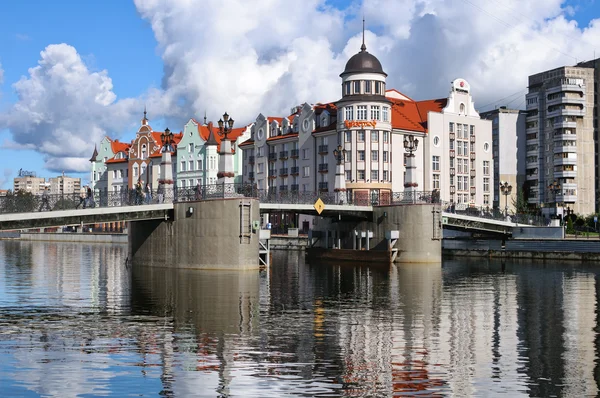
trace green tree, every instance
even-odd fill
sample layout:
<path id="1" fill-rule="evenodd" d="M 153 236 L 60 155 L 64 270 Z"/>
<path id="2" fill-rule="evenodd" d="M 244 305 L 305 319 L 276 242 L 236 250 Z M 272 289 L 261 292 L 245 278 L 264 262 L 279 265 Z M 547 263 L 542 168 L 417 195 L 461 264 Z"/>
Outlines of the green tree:
<path id="1" fill-rule="evenodd" d="M 515 209 L 516 214 L 525 214 L 529 213 L 528 203 L 526 197 L 525 198 L 524 188 L 518 191 L 516 197 L 512 199 L 512 204 Z"/>
<path id="2" fill-rule="evenodd" d="M 571 234 L 575 233 L 572 217 L 568 217 L 567 220 L 567 227 L 566 232 L 567 234 Z"/>
<path id="3" fill-rule="evenodd" d="M 30 212 L 35 211 L 38 204 L 38 199 L 32 193 L 25 191 L 21 191 L 13 192 L 9 190 L 6 196 L 1 199 L 0 206 L 0 212 L 5 213 L 11 213 Z"/>

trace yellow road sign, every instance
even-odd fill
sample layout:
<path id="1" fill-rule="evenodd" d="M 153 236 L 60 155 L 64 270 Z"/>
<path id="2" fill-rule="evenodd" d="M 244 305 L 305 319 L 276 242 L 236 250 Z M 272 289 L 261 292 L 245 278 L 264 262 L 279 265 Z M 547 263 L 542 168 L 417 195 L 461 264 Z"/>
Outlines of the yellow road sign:
<path id="1" fill-rule="evenodd" d="M 319 215 L 321 214 L 325 207 L 325 205 L 323 201 L 322 201 L 319 197 L 313 206 Z"/>

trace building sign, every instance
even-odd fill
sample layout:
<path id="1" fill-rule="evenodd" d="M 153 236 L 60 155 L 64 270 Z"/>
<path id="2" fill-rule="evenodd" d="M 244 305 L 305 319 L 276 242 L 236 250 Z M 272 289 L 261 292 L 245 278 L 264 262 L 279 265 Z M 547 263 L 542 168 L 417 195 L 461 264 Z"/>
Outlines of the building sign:
<path id="1" fill-rule="evenodd" d="M 368 121 L 356 121 L 346 120 L 345 123 L 346 128 L 361 128 L 370 127 L 375 128 L 377 123 L 377 121 L 376 120 Z"/>

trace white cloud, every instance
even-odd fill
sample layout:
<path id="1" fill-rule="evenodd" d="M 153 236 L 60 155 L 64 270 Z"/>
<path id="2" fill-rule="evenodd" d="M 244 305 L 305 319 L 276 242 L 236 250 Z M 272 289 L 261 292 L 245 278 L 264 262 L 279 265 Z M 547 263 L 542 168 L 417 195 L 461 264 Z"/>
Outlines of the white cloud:
<path id="1" fill-rule="evenodd" d="M 458 77 L 470 79 L 477 104 L 483 105 L 516 92 L 526 90 L 528 75 L 550 68 L 592 58 L 594 47 L 600 45 L 600 24 L 594 21 L 584 30 L 564 17 L 574 11 L 561 0 L 532 0 L 525 2 L 517 0 L 366 0 L 360 5 L 353 4 L 343 12 L 326 6 L 324 1 L 290 2 L 286 0 L 265 0 L 252 2 L 251 8 L 245 0 L 208 0 L 200 3 L 183 0 L 164 2 L 153 0 L 134 0 L 140 15 L 151 23 L 165 64 L 164 88 L 169 101 L 182 98 L 188 101 L 190 114 L 202 114 L 206 108 L 213 119 L 225 109 L 239 120 L 249 121 L 260 112 L 283 114 L 296 103 L 337 100 L 340 95 L 340 74 L 347 59 L 360 48 L 360 16 L 365 15 L 368 27 L 378 35 L 367 32 L 367 48 L 381 60 L 388 75 L 388 87 L 395 87 L 415 98 L 439 98 L 447 95 L 450 81 Z M 524 94 L 509 105 L 518 106 L 524 99 Z"/>
<path id="2" fill-rule="evenodd" d="M 88 160 L 96 143 L 106 134 L 114 136 L 126 126 L 131 124 L 134 112 L 141 116 L 142 104 L 140 100 L 134 99 L 117 100 L 110 77 L 106 71 L 93 72 L 88 69 L 75 49 L 67 44 L 49 45 L 42 53 L 38 65 L 29 69 L 29 75 L 23 77 L 12 86 L 19 100 L 0 116 L 0 129 L 7 128 L 11 130 L 13 142 L 5 143 L 5 147 L 16 149 L 34 149 L 44 156 L 46 168 L 51 171 L 87 171 L 89 165 Z"/>
<path id="3" fill-rule="evenodd" d="M 3 84 L 4 80 L 4 71 L 2 67 L 2 65 L 0 62 L 0 85 Z"/>

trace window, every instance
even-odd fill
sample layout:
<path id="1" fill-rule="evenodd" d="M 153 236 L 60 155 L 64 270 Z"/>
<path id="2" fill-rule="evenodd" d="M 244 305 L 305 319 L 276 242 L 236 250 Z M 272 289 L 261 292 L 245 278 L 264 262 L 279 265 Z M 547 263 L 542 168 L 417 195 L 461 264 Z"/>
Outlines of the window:
<path id="1" fill-rule="evenodd" d="M 375 162 L 378 161 L 379 157 L 378 156 L 378 151 L 376 150 L 372 151 L 371 152 L 371 160 Z"/>
<path id="2" fill-rule="evenodd" d="M 189 179 L 188 181 L 189 187 L 193 187 L 194 185 L 193 179 Z"/>
<path id="3" fill-rule="evenodd" d="M 264 173 L 264 165 L 265 167 L 264 163 L 259 163 L 258 166 L 258 172 L 259 174 Z"/>
<path id="4" fill-rule="evenodd" d="M 345 173 L 345 179 L 347 180 L 351 180 L 352 178 L 352 172 L 348 170 L 346 170 Z"/>
<path id="5" fill-rule="evenodd" d="M 375 130 L 373 131 L 371 131 L 371 142 L 378 142 L 379 138 L 379 132 Z"/>
<path id="6" fill-rule="evenodd" d="M 388 175 L 389 174 L 388 170 L 383 170 L 383 180 L 384 182 L 389 180 Z"/>
<path id="7" fill-rule="evenodd" d="M 181 187 L 184 188 L 186 187 L 186 182 L 185 180 L 181 180 Z"/>
<path id="8" fill-rule="evenodd" d="M 197 170 L 200 170 L 201 172 L 202 168 L 202 160 L 197 160 Z"/>
<path id="9" fill-rule="evenodd" d="M 468 142 L 466 141 L 464 141 L 462 142 L 463 146 L 463 150 L 464 156 L 468 156 Z"/>
<path id="10" fill-rule="evenodd" d="M 389 120 L 389 108 L 385 106 L 382 109 L 382 119 L 384 122 L 388 122 Z"/>
<path id="11" fill-rule="evenodd" d="M 146 159 L 147 155 L 147 149 L 146 144 L 144 144 L 142 145 L 141 154 L 141 159 Z"/>
<path id="12" fill-rule="evenodd" d="M 433 189 L 440 189 L 440 175 L 438 174 L 433 174 Z"/>
<path id="13" fill-rule="evenodd" d="M 378 106 L 371 106 L 371 119 L 374 120 L 380 120 L 380 107 Z"/>
<path id="14" fill-rule="evenodd" d="M 451 157 L 449 160 L 449 162 L 450 168 L 454 168 L 455 166 L 455 158 Z"/>
<path id="15" fill-rule="evenodd" d="M 383 151 L 383 162 L 388 162 L 388 151 Z"/>
<path id="16" fill-rule="evenodd" d="M 360 81 L 354 81 L 354 94 L 360 94 Z"/>
<path id="17" fill-rule="evenodd" d="M 457 124 L 457 135 L 459 139 L 462 138 L 462 124 Z"/>
<path id="18" fill-rule="evenodd" d="M 450 150 L 454 150 L 455 148 L 455 140 L 453 140 L 451 139 L 449 144 L 449 148 Z"/>
<path id="19" fill-rule="evenodd" d="M 117 177 L 117 170 L 113 170 L 113 179 L 116 179 Z"/>
<path id="20" fill-rule="evenodd" d="M 432 170 L 435 171 L 439 171 L 440 169 L 440 156 L 433 156 L 432 159 Z"/>
<path id="21" fill-rule="evenodd" d="M 490 190 L 490 178 L 488 177 L 484 177 L 483 180 L 483 191 L 485 192 L 489 192 Z"/>
<path id="22" fill-rule="evenodd" d="M 475 133 L 475 127 L 476 126 L 472 125 L 470 127 L 470 135 L 474 135 Z"/>
<path id="23" fill-rule="evenodd" d="M 123 178 L 123 170 L 119 169 L 121 170 L 118 170 L 118 178 Z M 160 171 L 160 168 L 159 169 Z"/>
<path id="24" fill-rule="evenodd" d="M 304 149 L 303 150 L 303 159 L 305 159 L 305 160 L 310 158 L 310 148 L 306 148 Z"/>
<path id="25" fill-rule="evenodd" d="M 365 179 L 365 170 L 358 170 L 357 175 L 358 173 L 357 179 L 360 180 L 364 181 Z"/>
<path id="26" fill-rule="evenodd" d="M 433 142 L 434 146 L 438 147 L 440 142 L 440 140 L 439 136 L 435 136 L 433 140 Z"/>
<path id="27" fill-rule="evenodd" d="M 363 150 L 359 150 L 358 153 L 358 161 L 365 161 L 365 151 Z"/>
<path id="28" fill-rule="evenodd" d="M 345 109 L 345 120 L 352 120 L 354 119 L 353 114 L 354 107 L 352 106 L 346 106 Z"/>
<path id="29" fill-rule="evenodd" d="M 358 130 L 357 137 L 357 141 L 360 142 L 364 142 L 365 140 L 365 131 L 361 131 L 363 130 L 359 131 Z"/>
<path id="30" fill-rule="evenodd" d="M 181 161 L 180 166 L 180 171 L 182 172 L 186 171 L 186 165 L 185 161 Z"/>
<path id="31" fill-rule="evenodd" d="M 490 162 L 488 161 L 483 161 L 483 174 L 485 175 L 489 175 L 490 173 Z"/>
<path id="32" fill-rule="evenodd" d="M 389 133 L 388 131 L 384 131 L 383 134 L 383 141 L 384 143 L 388 143 L 389 141 Z"/>
<path id="33" fill-rule="evenodd" d="M 351 154 L 352 156 L 352 151 L 346 151 L 345 154 L 345 159 L 344 157 L 345 162 L 351 162 L 352 157 Z"/>
<path id="34" fill-rule="evenodd" d="M 303 177 L 309 177 L 310 175 L 310 166 L 304 166 L 303 169 Z"/>
<path id="35" fill-rule="evenodd" d="M 489 203 L 489 195 L 484 195 L 483 200 L 483 204 L 485 205 L 489 205 L 490 201 Z"/>
<path id="36" fill-rule="evenodd" d="M 375 94 L 381 94 L 381 82 L 375 82 Z"/>
<path id="37" fill-rule="evenodd" d="M 350 95 L 351 93 L 351 83 L 349 82 L 345 82 L 344 87 L 344 95 Z"/>
<path id="38" fill-rule="evenodd" d="M 191 159 L 188 163 L 188 169 L 189 171 L 193 171 L 194 167 L 194 161 L 192 160 Z"/>
<path id="39" fill-rule="evenodd" d="M 369 81 L 365 81 L 365 93 L 371 93 L 371 83 L 373 82 Z"/>
<path id="40" fill-rule="evenodd" d="M 346 131 L 345 134 L 345 142 L 351 142 L 352 136 L 351 131 Z"/>
<path id="41" fill-rule="evenodd" d="M 455 123 L 451 122 L 449 124 L 449 132 L 452 133 L 454 132 L 454 124 Z"/>
<path id="42" fill-rule="evenodd" d="M 137 164 L 133 166 L 133 177 L 138 177 L 138 166 Z"/>
<path id="43" fill-rule="evenodd" d="M 357 108 L 357 115 L 356 119 L 359 120 L 366 120 L 367 118 L 367 106 L 365 105 L 358 105 Z"/>
<path id="44" fill-rule="evenodd" d="M 194 148 L 194 144 L 192 143 L 191 142 L 188 146 L 188 152 L 191 152 L 189 153 L 193 152 Z"/>
<path id="45" fill-rule="evenodd" d="M 377 182 L 379 178 L 379 175 L 378 170 L 371 170 L 371 181 L 373 182 Z"/>

